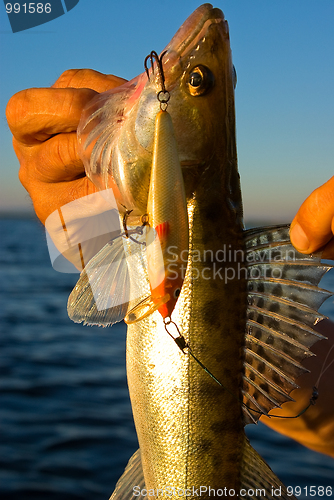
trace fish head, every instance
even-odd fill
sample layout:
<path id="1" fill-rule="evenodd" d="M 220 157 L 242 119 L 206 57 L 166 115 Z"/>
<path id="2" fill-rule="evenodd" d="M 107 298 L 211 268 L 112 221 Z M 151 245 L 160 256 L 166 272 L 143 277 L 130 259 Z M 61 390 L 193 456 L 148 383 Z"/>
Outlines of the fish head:
<path id="1" fill-rule="evenodd" d="M 216 155 L 234 155 L 234 86 L 235 74 L 231 59 L 228 26 L 221 11 L 205 3 L 195 11 L 180 28 L 162 53 L 162 63 L 166 89 L 170 95 L 167 111 L 171 114 L 185 185 L 186 194 L 188 198 L 192 195 L 209 163 L 213 163 Z M 113 188 L 121 212 L 122 207 L 133 210 L 133 214 L 142 214 L 146 211 L 153 151 L 155 119 L 161 107 L 156 95 L 161 89 L 161 78 L 154 64 L 147 78 L 146 72 L 117 88 L 96 97 L 84 112 L 79 127 L 79 151 L 86 167 L 87 176 L 101 189 Z M 231 129 L 231 142 L 225 139 L 230 135 L 221 132 L 227 128 Z"/>
<path id="2" fill-rule="evenodd" d="M 165 77 L 165 85 L 170 95 L 170 99 L 168 103 L 168 111 L 171 115 L 178 146 L 179 157 L 183 170 L 192 166 L 204 166 L 210 161 L 213 151 L 220 147 L 223 123 L 229 112 L 229 106 L 233 103 L 233 127 L 234 125 L 234 97 L 235 75 L 231 57 L 228 25 L 221 10 L 213 7 L 209 4 L 204 4 L 195 11 L 180 28 L 163 52 L 163 66 Z"/>

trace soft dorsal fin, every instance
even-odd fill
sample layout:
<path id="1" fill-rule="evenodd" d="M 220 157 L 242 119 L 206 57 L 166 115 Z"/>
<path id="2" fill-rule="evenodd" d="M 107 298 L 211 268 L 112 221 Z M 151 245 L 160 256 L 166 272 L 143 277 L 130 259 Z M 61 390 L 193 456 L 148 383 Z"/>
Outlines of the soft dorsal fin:
<path id="1" fill-rule="evenodd" d="M 291 399 L 289 395 L 292 390 L 298 387 L 296 380 L 301 374 L 308 371 L 301 364 L 303 358 L 314 355 L 308 350 L 317 340 L 324 339 L 312 327 L 325 317 L 316 311 L 332 293 L 317 287 L 321 278 L 332 266 L 321 264 L 321 254 L 305 255 L 300 253 L 291 245 L 289 235 L 289 226 L 274 226 L 245 231 L 246 258 L 249 278 L 248 283 L 248 301 L 245 352 L 245 367 L 243 385 L 243 395 L 245 423 L 256 422 L 261 417 L 261 412 L 265 413 Z"/>

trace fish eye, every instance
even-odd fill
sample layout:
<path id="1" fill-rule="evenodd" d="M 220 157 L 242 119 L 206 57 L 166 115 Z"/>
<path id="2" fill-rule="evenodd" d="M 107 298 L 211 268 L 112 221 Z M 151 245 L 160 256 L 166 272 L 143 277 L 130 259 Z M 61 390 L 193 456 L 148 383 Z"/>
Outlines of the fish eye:
<path id="1" fill-rule="evenodd" d="M 174 298 L 178 298 L 180 294 L 180 288 L 176 288 L 178 289 L 175 289 L 174 294 Z"/>
<path id="2" fill-rule="evenodd" d="M 190 85 L 195 88 L 200 86 L 201 85 L 203 81 L 203 77 L 201 73 L 195 71 L 191 73 L 189 79 L 189 85 Z"/>
<path id="3" fill-rule="evenodd" d="M 189 75 L 187 83 L 188 88 L 189 92 L 192 96 L 198 96 L 203 95 L 211 90 L 213 86 L 214 82 L 214 77 L 212 72 L 206 66 L 200 65 L 192 69 Z"/>

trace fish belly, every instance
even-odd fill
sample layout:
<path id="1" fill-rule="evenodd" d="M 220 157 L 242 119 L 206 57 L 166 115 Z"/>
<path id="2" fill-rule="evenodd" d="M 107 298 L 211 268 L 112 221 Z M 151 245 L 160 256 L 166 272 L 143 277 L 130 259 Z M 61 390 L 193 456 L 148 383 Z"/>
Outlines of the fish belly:
<path id="1" fill-rule="evenodd" d="M 245 279 L 237 273 L 237 262 L 226 262 L 228 250 L 242 248 L 242 229 L 237 225 L 235 214 L 230 211 L 227 203 L 215 202 L 218 197 L 211 196 L 203 189 L 188 205 L 190 246 L 188 266 L 184 284 L 172 318 L 191 347 L 193 353 L 222 384 L 223 388 L 186 352 L 181 351 L 166 331 L 161 316 L 156 312 L 150 317 L 128 328 L 127 351 L 127 373 L 134 418 L 139 441 L 146 488 L 162 490 L 159 496 L 165 496 L 171 488 L 187 489 L 190 497 L 193 490 L 202 487 L 238 489 L 244 438 L 240 391 L 242 375 L 246 304 Z M 229 279 L 235 272 L 235 279 L 224 280 L 227 266 Z"/>

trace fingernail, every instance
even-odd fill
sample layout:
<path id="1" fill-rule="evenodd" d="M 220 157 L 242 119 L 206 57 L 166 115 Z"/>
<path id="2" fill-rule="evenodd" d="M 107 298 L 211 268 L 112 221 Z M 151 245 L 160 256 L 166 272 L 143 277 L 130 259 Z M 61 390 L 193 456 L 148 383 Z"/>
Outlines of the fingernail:
<path id="1" fill-rule="evenodd" d="M 304 251 L 308 250 L 310 243 L 304 231 L 301 226 L 297 223 L 291 228 L 290 233 L 290 238 L 292 243 L 296 248 L 297 250 Z"/>

